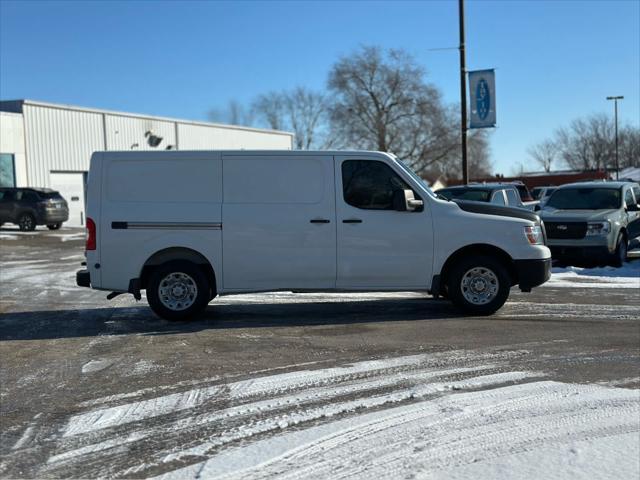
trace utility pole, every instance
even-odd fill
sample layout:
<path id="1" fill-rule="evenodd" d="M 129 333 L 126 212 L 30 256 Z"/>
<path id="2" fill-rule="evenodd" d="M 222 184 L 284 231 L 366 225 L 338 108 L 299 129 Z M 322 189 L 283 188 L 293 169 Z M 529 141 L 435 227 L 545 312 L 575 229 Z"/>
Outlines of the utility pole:
<path id="1" fill-rule="evenodd" d="M 467 149 L 467 106 L 466 83 L 465 36 L 464 19 L 464 0 L 459 0 L 459 26 L 460 44 L 459 48 L 460 54 L 460 80 L 461 102 L 461 135 L 462 157 L 462 174 L 463 184 L 467 185 L 469 181 L 468 174 Z"/>
<path id="2" fill-rule="evenodd" d="M 609 96 L 605 98 L 608 100 L 614 100 L 614 105 L 615 127 L 615 156 L 616 176 L 616 180 L 619 180 L 619 167 L 618 144 L 618 111 L 617 104 L 618 100 L 621 100 L 625 97 L 621 96 Z"/>

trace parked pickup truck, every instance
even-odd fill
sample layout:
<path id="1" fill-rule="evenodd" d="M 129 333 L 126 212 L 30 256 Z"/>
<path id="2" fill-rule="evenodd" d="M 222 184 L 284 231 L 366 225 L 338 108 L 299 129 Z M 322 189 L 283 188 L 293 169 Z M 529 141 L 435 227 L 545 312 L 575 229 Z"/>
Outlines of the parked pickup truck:
<path id="1" fill-rule="evenodd" d="M 143 288 L 153 312 L 166 319 L 189 318 L 202 310 L 217 295 L 280 290 L 295 291 L 425 291 L 437 296 L 446 296 L 467 313 L 489 315 L 504 305 L 513 284 L 526 291 L 545 282 L 550 276 L 551 257 L 539 217 L 531 211 L 475 202 L 455 202 L 437 198 L 414 172 L 389 153 L 360 151 L 172 151 L 166 152 L 103 152 L 92 155 L 88 182 L 86 268 L 77 273 L 77 285 L 112 291 L 111 296 L 127 291 L 139 299 Z"/>

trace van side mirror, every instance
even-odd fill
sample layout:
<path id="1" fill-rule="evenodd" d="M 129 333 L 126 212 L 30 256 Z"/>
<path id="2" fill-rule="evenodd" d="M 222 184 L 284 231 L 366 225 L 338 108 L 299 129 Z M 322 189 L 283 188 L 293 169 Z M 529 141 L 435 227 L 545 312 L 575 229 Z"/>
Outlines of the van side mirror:
<path id="1" fill-rule="evenodd" d="M 626 210 L 629 212 L 635 212 L 640 211 L 640 204 L 631 204 L 627 206 Z"/>
<path id="2" fill-rule="evenodd" d="M 419 199 L 415 199 L 414 193 L 411 189 L 407 189 L 403 190 L 398 189 L 393 192 L 393 206 L 394 210 L 399 211 L 422 211 L 424 205 L 423 201 Z"/>

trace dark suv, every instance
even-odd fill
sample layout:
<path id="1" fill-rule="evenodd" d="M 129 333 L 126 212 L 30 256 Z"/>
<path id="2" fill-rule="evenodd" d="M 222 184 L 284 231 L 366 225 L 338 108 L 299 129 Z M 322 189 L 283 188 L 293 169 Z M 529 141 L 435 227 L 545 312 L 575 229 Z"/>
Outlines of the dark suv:
<path id="1" fill-rule="evenodd" d="M 37 225 L 45 225 L 52 230 L 59 229 L 64 221 L 68 220 L 69 212 L 67 203 L 58 191 L 42 188 L 0 188 L 0 226 L 4 223 L 16 223 L 22 231 L 33 231 Z"/>

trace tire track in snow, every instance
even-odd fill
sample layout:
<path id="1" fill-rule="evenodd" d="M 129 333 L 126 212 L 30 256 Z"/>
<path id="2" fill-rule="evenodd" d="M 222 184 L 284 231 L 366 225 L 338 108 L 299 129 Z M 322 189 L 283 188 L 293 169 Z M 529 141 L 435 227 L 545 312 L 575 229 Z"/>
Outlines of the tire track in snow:
<path id="1" fill-rule="evenodd" d="M 604 320 L 608 321 L 619 320 L 632 320 L 640 318 L 640 306 L 630 305 L 605 305 L 565 303 L 558 304 L 550 303 L 535 303 L 517 302 L 507 302 L 504 309 L 500 312 L 500 316 L 512 318 L 520 317 L 527 318 L 541 317 L 546 318 L 552 317 L 559 318 L 573 318 L 580 319 L 584 321 L 597 321 Z M 524 307 L 526 305 L 526 313 L 521 313 Z"/>
<path id="2" fill-rule="evenodd" d="M 318 388 L 308 389 L 295 394 L 275 397 L 265 400 L 247 403 L 211 412 L 201 413 L 165 423 L 157 427 L 147 428 L 130 433 L 126 439 L 119 439 L 121 443 L 137 441 L 149 436 L 160 435 L 164 431 L 183 431 L 216 422 L 229 421 L 237 417 L 245 417 L 272 412 L 285 408 L 298 407 L 306 404 L 323 401 L 397 385 L 406 382 L 416 382 L 443 377 L 480 372 L 494 368 L 494 365 L 482 365 L 477 367 L 430 371 L 413 371 L 409 373 L 402 373 L 392 376 L 383 376 L 372 380 L 368 379 L 357 380 L 329 388 Z M 49 464 L 73 458 L 82 454 L 100 451 L 115 445 L 112 439 L 88 445 L 53 456 L 49 460 Z M 323 416 L 325 412 L 321 411 L 319 416 Z M 279 421 L 276 426 L 283 423 Z"/>
<path id="3" fill-rule="evenodd" d="M 358 418 L 369 412 L 424 399 L 429 403 L 442 396 L 449 397 L 453 393 L 523 381 L 538 375 L 532 372 L 509 372 L 508 367 L 511 361 L 527 355 L 527 350 L 507 350 L 503 347 L 497 351 L 453 351 L 365 361 L 332 368 L 286 372 L 226 383 L 220 383 L 170 393 L 147 399 L 85 411 L 70 417 L 48 445 L 48 461 L 41 468 L 38 476 L 78 476 L 88 477 L 143 476 L 174 470 L 184 473 L 184 464 L 195 463 L 199 469 L 210 462 L 194 463 L 209 458 L 214 459 L 230 451 L 235 451 L 234 445 L 250 441 L 258 444 L 266 438 L 276 440 L 284 433 L 311 425 L 335 424 L 335 419 Z M 80 406 L 88 407 L 130 398 L 126 393 L 83 402 Z M 153 393 L 166 392 L 177 386 L 159 386 Z M 131 451 L 144 452 L 142 457 L 133 456 Z M 183 381 L 178 389 L 194 385 Z M 136 396 L 147 394 L 145 390 L 131 393 Z"/>
<path id="4" fill-rule="evenodd" d="M 231 480 L 236 478 L 250 480 L 266 478 L 290 479 L 307 478 L 402 478 L 417 473 L 430 478 L 445 468 L 450 473 L 457 467 L 475 464 L 485 465 L 498 458 L 517 458 L 518 454 L 542 450 L 550 444 L 565 445 L 580 442 L 595 445 L 603 438 L 625 438 L 615 448 L 630 454 L 625 464 L 614 466 L 603 462 L 595 478 L 608 478 L 609 472 L 624 470 L 630 478 L 637 478 L 640 468 L 633 453 L 640 450 L 640 399 L 637 391 L 589 385 L 574 385 L 555 382 L 536 382 L 468 393 L 462 393 L 380 411 L 258 441 L 252 444 L 219 454 L 206 461 L 154 478 L 166 480 L 201 477 Z M 557 468 L 562 469 L 565 458 L 557 458 Z"/>
<path id="5" fill-rule="evenodd" d="M 99 475 L 137 469 L 127 449 L 134 447 L 139 451 L 159 452 L 152 463 L 161 463 L 162 459 L 185 450 L 201 445 L 204 440 L 215 438 L 220 445 L 292 425 L 317 420 L 369 407 L 357 398 L 375 396 L 381 392 L 439 381 L 459 382 L 473 374 L 500 372 L 508 360 L 521 357 L 529 352 L 504 350 L 498 352 L 452 351 L 366 361 L 333 368 L 295 371 L 224 384 L 208 386 L 81 413 L 71 417 L 62 430 L 62 438 L 55 438 L 55 447 L 41 473 L 65 475 L 65 472 L 81 470 Z M 415 392 L 404 392 L 388 398 L 379 399 L 381 405 L 393 401 L 403 401 L 413 396 Z M 105 401 L 112 402 L 114 395 L 81 404 L 86 406 Z M 443 391 L 448 387 L 445 383 L 437 389 Z"/>
<path id="6" fill-rule="evenodd" d="M 436 365 L 451 362 L 452 357 L 456 362 L 464 361 L 469 352 L 453 352 L 440 354 L 404 356 L 395 358 L 358 362 L 348 366 L 328 368 L 317 370 L 302 370 L 229 383 L 199 388 L 140 401 L 90 411 L 72 416 L 65 427 L 63 437 L 81 434 L 164 415 L 168 413 L 195 408 L 224 394 L 225 398 L 240 399 L 261 395 L 271 395 L 296 389 L 335 384 L 359 378 L 367 378 L 377 375 L 390 374 L 418 368 L 421 364 Z M 476 354 L 474 360 L 478 361 L 491 358 L 504 359 L 510 355 L 507 351 L 496 354 Z"/>

